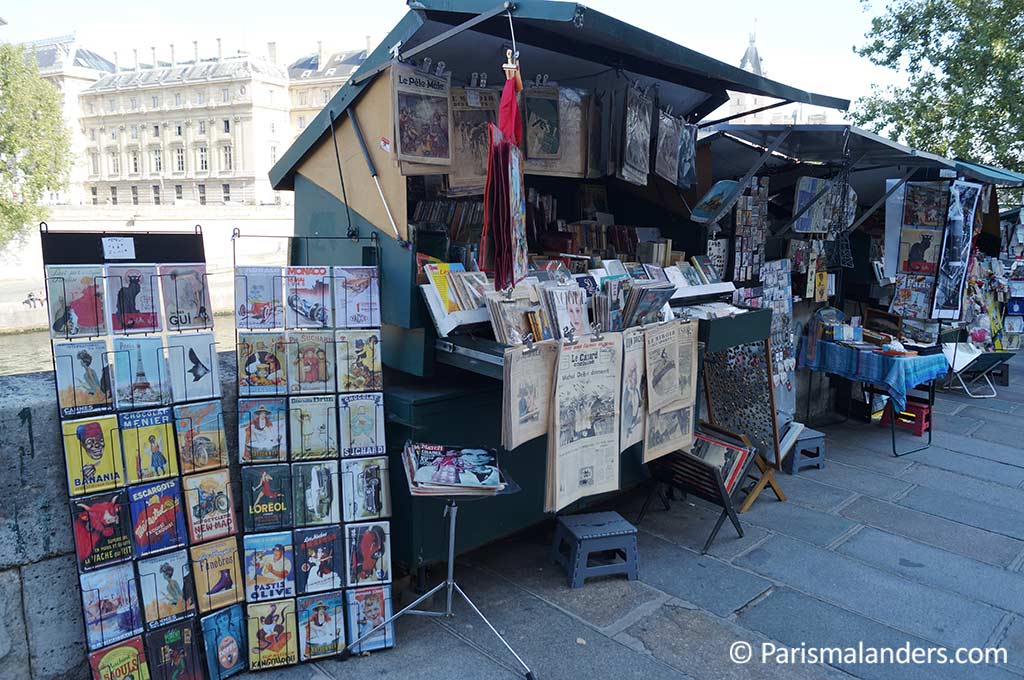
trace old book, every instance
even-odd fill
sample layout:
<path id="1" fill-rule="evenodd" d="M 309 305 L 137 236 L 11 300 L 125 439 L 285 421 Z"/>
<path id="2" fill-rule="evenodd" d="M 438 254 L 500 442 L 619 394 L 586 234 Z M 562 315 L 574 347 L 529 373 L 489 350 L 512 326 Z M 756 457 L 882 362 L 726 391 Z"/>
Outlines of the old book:
<path id="1" fill-rule="evenodd" d="M 125 485 L 125 480 L 117 418 L 114 414 L 61 422 L 61 426 L 69 495 L 73 497 L 103 491 L 112 490 Z"/>
<path id="2" fill-rule="evenodd" d="M 390 521 L 376 521 L 370 522 L 344 525 L 347 572 L 346 577 L 346 586 L 351 587 L 387 583 L 392 580 L 391 563 Z"/>
<path id="3" fill-rule="evenodd" d="M 58 342 L 53 345 L 54 364 L 60 412 L 61 418 L 66 418 L 110 411 L 113 407 L 112 380 L 110 357 L 105 340 L 90 341 Z"/>
<path id="4" fill-rule="evenodd" d="M 187 264 L 166 264 L 157 267 L 163 301 L 163 306 L 168 330 L 180 330 L 206 328 L 212 328 L 213 324 L 212 310 L 206 264 L 202 263 L 189 263 Z"/>
<path id="5" fill-rule="evenodd" d="M 187 553 L 182 549 L 155 557 L 137 561 L 137 566 L 141 598 L 147 631 L 193 616 L 196 606 L 195 589 Z"/>
<path id="6" fill-rule="evenodd" d="M 331 292 L 331 278 L 328 266 L 292 266 L 285 269 L 285 291 L 286 307 L 285 322 L 286 328 L 333 328 L 333 300 Z"/>
<path id="7" fill-rule="evenodd" d="M 290 397 L 289 402 L 289 453 L 292 461 L 310 459 L 336 458 L 338 454 L 337 399 L 336 395 L 321 395 L 316 396 Z"/>
<path id="8" fill-rule="evenodd" d="M 290 528 L 293 520 L 293 504 L 291 482 L 291 468 L 286 464 L 244 466 L 241 471 L 243 525 L 246 532 L 262 532 Z"/>
<path id="9" fill-rule="evenodd" d="M 242 605 L 236 604 L 203 617 L 201 623 L 209 680 L 224 680 L 245 670 L 246 666 L 244 616 Z"/>
<path id="10" fill-rule="evenodd" d="M 332 270 L 335 301 L 336 327 L 344 328 L 379 327 L 381 323 L 380 318 L 380 300 L 379 281 L 377 268 L 372 266 L 334 266 Z"/>
<path id="11" fill-rule="evenodd" d="M 316 594 L 297 598 L 296 603 L 298 614 L 299 642 L 299 655 L 301 660 L 305 661 L 334 656 L 344 650 L 346 644 L 345 629 L 344 603 L 342 591 Z"/>
<path id="12" fill-rule="evenodd" d="M 345 394 L 338 395 L 338 407 L 340 423 L 341 453 L 342 457 L 355 456 L 380 455 L 386 452 L 383 394 L 379 392 L 367 392 L 363 393 Z"/>
<path id="13" fill-rule="evenodd" d="M 284 322 L 283 271 L 281 267 L 248 266 L 235 268 L 235 321 L 237 329 L 260 329 L 283 328 Z"/>
<path id="14" fill-rule="evenodd" d="M 238 422 L 239 463 L 257 463 L 283 461 L 287 461 L 287 451 L 285 435 L 287 426 L 286 407 L 286 398 L 243 398 L 238 400 L 239 415 Z"/>
<path id="15" fill-rule="evenodd" d="M 83 574 L 80 578 L 83 611 L 86 630 L 86 642 L 90 650 L 97 650 L 143 633 L 143 617 L 137 593 L 137 581 L 132 563 L 123 563 Z"/>
<path id="16" fill-rule="evenodd" d="M 243 601 L 243 585 L 237 539 L 230 537 L 190 547 L 192 571 L 196 589 L 197 603 L 200 611 L 205 613 Z"/>
<path id="17" fill-rule="evenodd" d="M 113 340 L 114 388 L 115 405 L 119 409 L 133 409 L 161 405 L 172 402 L 169 376 L 161 337 L 128 337 L 118 336 Z"/>
<path id="18" fill-rule="evenodd" d="M 296 563 L 296 589 L 299 594 L 307 594 L 339 589 L 344 586 L 345 562 L 341 526 L 334 525 L 325 527 L 313 527 L 294 530 L 294 543 Z"/>
<path id="19" fill-rule="evenodd" d="M 325 460 L 291 464 L 294 527 L 339 523 L 339 506 L 338 461 Z"/>
<path id="20" fill-rule="evenodd" d="M 623 331 L 623 363 L 620 406 L 620 438 L 619 449 L 623 451 L 641 441 L 643 437 L 647 408 L 647 398 L 645 352 L 645 332 L 643 328 L 630 328 Z"/>
<path id="21" fill-rule="evenodd" d="M 297 627 L 294 598 L 248 605 L 246 610 L 248 638 L 247 650 L 249 670 L 254 671 L 296 664 L 298 660 L 297 645 Z"/>
<path id="22" fill-rule="evenodd" d="M 113 333 L 132 333 L 161 331 L 159 300 L 159 281 L 156 266 L 151 264 L 124 264 L 122 265 L 106 265 L 105 272 L 110 327 Z"/>
<path id="23" fill-rule="evenodd" d="M 342 522 L 355 522 L 388 517 L 391 513 L 391 498 L 387 456 L 362 458 L 349 458 L 341 460 L 341 494 L 343 510 Z"/>
<path id="24" fill-rule="evenodd" d="M 287 391 L 287 356 L 285 334 L 278 332 L 239 332 L 237 350 L 238 391 L 240 396 L 271 395 L 284 395 Z"/>
<path id="25" fill-rule="evenodd" d="M 345 594 L 349 633 L 349 642 L 353 653 L 360 653 L 393 647 L 395 643 L 394 623 L 383 625 L 392 615 L 392 601 L 390 584 L 346 590 Z M 365 637 L 356 644 L 351 644 Z"/>
<path id="26" fill-rule="evenodd" d="M 233 535 L 237 530 L 229 470 L 221 469 L 185 476 L 182 480 L 186 512 L 191 543 L 195 544 Z"/>
<path id="27" fill-rule="evenodd" d="M 128 484 L 132 484 L 171 477 L 178 475 L 178 459 L 172 422 L 172 412 L 169 407 L 119 413 L 118 420 L 122 443 Z"/>
<path id="28" fill-rule="evenodd" d="M 142 637 L 137 635 L 93 652 L 89 653 L 89 663 L 94 680 L 148 680 L 150 676 L 148 661 L 144 648 Z"/>
<path id="29" fill-rule="evenodd" d="M 504 448 L 511 450 L 548 432 L 551 389 L 559 346 L 553 340 L 534 344 L 532 351 L 521 346 L 506 348 L 504 356 L 504 381 L 502 419 L 502 440 Z"/>
<path id="30" fill-rule="evenodd" d="M 288 392 L 293 394 L 335 392 L 335 359 L 334 336 L 332 331 L 315 330 L 313 331 L 289 331 L 286 338 L 288 362 Z"/>
<path id="31" fill-rule="evenodd" d="M 291 531 L 247 535 L 243 537 L 244 552 L 246 600 L 250 603 L 275 599 L 283 597 L 295 597 L 294 558 Z"/>
<path id="32" fill-rule="evenodd" d="M 184 546 L 188 543 L 181 497 L 180 481 L 176 478 L 136 486 L 129 489 L 135 556 L 139 557 Z"/>
<path id="33" fill-rule="evenodd" d="M 371 330 L 338 330 L 335 335 L 335 343 L 337 374 L 337 389 L 341 392 L 352 392 L 382 390 L 383 386 L 380 339 L 380 329 Z"/>
<path id="34" fill-rule="evenodd" d="M 72 522 L 77 561 L 80 571 L 85 572 L 131 559 L 133 555 L 131 518 L 128 497 L 125 488 L 79 498 L 72 501 Z"/>
<path id="35" fill-rule="evenodd" d="M 175 402 L 188 402 L 220 397 L 220 382 L 214 334 L 205 331 L 204 333 L 191 333 L 169 334 L 167 340 L 168 361 L 172 396 Z"/>
<path id="36" fill-rule="evenodd" d="M 102 265 L 46 265 L 46 300 L 50 315 L 50 338 L 84 338 L 107 334 L 107 307 Z"/>
<path id="37" fill-rule="evenodd" d="M 221 399 L 174 406 L 174 415 L 179 457 L 179 466 L 183 475 L 228 466 L 228 456 Z"/>

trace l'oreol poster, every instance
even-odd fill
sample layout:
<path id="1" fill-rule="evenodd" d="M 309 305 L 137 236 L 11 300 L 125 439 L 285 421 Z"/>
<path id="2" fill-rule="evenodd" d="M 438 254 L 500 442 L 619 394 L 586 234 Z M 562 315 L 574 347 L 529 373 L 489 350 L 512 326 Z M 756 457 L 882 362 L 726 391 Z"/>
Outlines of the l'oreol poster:
<path id="1" fill-rule="evenodd" d="M 286 399 L 282 398 L 243 398 L 238 400 L 239 414 L 238 422 L 239 460 L 242 464 L 249 463 L 287 461 L 287 453 L 285 433 L 287 428 Z"/>
<path id="2" fill-rule="evenodd" d="M 289 402 L 289 452 L 291 460 L 334 458 L 338 457 L 337 398 L 333 395 L 290 397 Z"/>
<path id="3" fill-rule="evenodd" d="M 206 265 L 202 263 L 174 264 L 161 265 L 157 268 L 163 300 L 164 310 L 169 330 L 180 330 L 204 328 L 210 328 L 213 324 Z"/>
<path id="4" fill-rule="evenodd" d="M 341 475 L 343 514 L 343 522 L 362 521 L 386 517 L 391 514 L 390 491 L 387 456 L 343 459 L 341 463 Z"/>
<path id="5" fill-rule="evenodd" d="M 77 496 L 114 489 L 125 485 L 119 434 L 116 415 L 103 416 L 66 421 L 61 423 L 69 492 L 69 496 Z"/>
<path id="6" fill-rule="evenodd" d="M 297 527 L 339 523 L 339 514 L 338 461 L 323 460 L 292 464 L 292 489 L 294 525 Z"/>
<path id="7" fill-rule="evenodd" d="M 645 351 L 645 332 L 643 328 L 631 328 L 623 331 L 623 374 L 621 400 L 620 445 L 620 452 L 641 441 L 643 437 L 647 406 Z"/>
<path id="8" fill-rule="evenodd" d="M 196 589 L 196 597 L 199 610 L 204 613 L 234 604 L 243 600 L 243 582 L 241 573 L 239 553 L 236 538 L 229 537 L 191 547 L 192 572 Z"/>
<path id="9" fill-rule="evenodd" d="M 239 396 L 248 396 L 285 394 L 287 390 L 287 363 L 285 335 L 279 332 L 238 332 L 237 356 L 238 386 Z"/>
<path id="10" fill-rule="evenodd" d="M 299 653 L 301 660 L 305 661 L 338 655 L 344 648 L 346 641 L 343 595 L 340 591 L 299 597 L 295 603 L 298 611 L 299 637 Z"/>
<path id="11" fill-rule="evenodd" d="M 296 633 L 297 625 L 294 599 L 256 604 L 250 604 L 247 608 L 248 651 L 249 669 L 253 671 L 295 664 L 298 660 Z"/>
<path id="12" fill-rule="evenodd" d="M 243 524 L 247 532 L 262 532 L 292 527 L 293 502 L 291 490 L 291 467 L 286 464 L 247 466 L 242 468 L 241 478 L 243 502 Z"/>
<path id="13" fill-rule="evenodd" d="M 368 392 L 366 393 L 342 394 L 338 396 L 341 437 L 341 453 L 342 457 L 377 455 L 385 453 L 385 435 L 383 394 L 379 392 Z"/>
<path id="14" fill-rule="evenodd" d="M 331 279 L 328 266 L 292 266 L 285 269 L 286 328 L 331 328 L 333 324 L 333 300 L 331 290 Z"/>
<path id="15" fill-rule="evenodd" d="M 77 266 L 47 265 L 45 269 L 50 334 L 53 339 L 92 337 L 106 334 L 107 327 L 104 284 L 103 280 L 104 270 L 102 266 L 96 265 Z"/>
<path id="16" fill-rule="evenodd" d="M 310 331 L 289 331 L 286 340 L 289 363 L 288 372 L 288 381 L 290 394 L 335 392 L 335 361 L 334 334 L 329 330 L 312 330 Z"/>
<path id="17" fill-rule="evenodd" d="M 108 352 L 105 340 L 92 341 L 58 342 L 53 345 L 55 371 L 61 417 L 66 418 L 110 411 L 113 406 Z"/>
<path id="18" fill-rule="evenodd" d="M 233 535 L 237 531 L 229 472 L 226 468 L 185 476 L 183 480 L 184 500 L 191 542 L 198 543 Z"/>
<path id="19" fill-rule="evenodd" d="M 438 76 L 421 71 L 409 65 L 393 62 L 391 68 L 394 91 L 395 126 L 397 134 L 397 153 L 399 160 L 421 163 L 447 165 L 451 164 L 451 147 L 450 74 Z"/>
<path id="20" fill-rule="evenodd" d="M 118 416 L 127 474 L 129 484 L 168 478 L 178 474 L 178 460 L 172 423 L 172 410 L 168 407 L 162 408 L 123 412 Z"/>
<path id="21" fill-rule="evenodd" d="M 243 538 L 244 548 L 246 601 L 255 602 L 295 596 L 294 558 L 291 531 L 247 535 Z"/>
<path id="22" fill-rule="evenodd" d="M 546 341 L 535 344 L 532 350 L 519 346 L 509 347 L 505 351 L 504 409 L 503 443 L 506 449 L 512 450 L 524 443 L 547 433 L 550 420 L 550 409 L 551 388 L 558 351 L 557 341 Z"/>
<path id="23" fill-rule="evenodd" d="M 141 560 L 137 563 L 143 608 L 147 629 L 152 630 L 166 624 L 192 616 L 195 610 L 195 589 L 187 553 L 183 549 L 155 557 Z"/>
<path id="24" fill-rule="evenodd" d="M 262 329 L 283 328 L 284 322 L 283 271 L 282 267 L 252 266 L 240 266 L 235 268 L 235 321 L 237 329 Z"/>
<path id="25" fill-rule="evenodd" d="M 335 335 L 335 346 L 337 357 L 338 392 L 353 392 L 381 390 L 383 387 L 379 328 L 372 330 L 338 330 Z"/>
<path id="26" fill-rule="evenodd" d="M 606 333 L 601 339 L 587 338 L 572 345 L 564 345 L 560 348 L 552 409 L 552 427 L 549 439 L 549 472 L 547 510 L 556 511 L 580 498 L 619 489 L 619 422 L 622 340 L 622 333 Z"/>
<path id="27" fill-rule="evenodd" d="M 178 405 L 174 407 L 175 426 L 177 435 L 180 470 L 186 474 L 228 466 L 228 457 L 221 401 L 218 399 L 199 403 Z"/>
<path id="28" fill-rule="evenodd" d="M 335 298 L 336 327 L 343 328 L 380 327 L 380 294 L 377 268 L 372 266 L 336 266 L 332 268 L 334 280 L 333 287 Z"/>
<path id="29" fill-rule="evenodd" d="M 668 323 L 652 325 L 646 328 L 645 335 L 646 372 L 647 376 L 647 399 L 649 412 L 654 412 L 681 399 L 680 387 L 681 383 L 679 361 L 680 356 L 679 339 L 679 321 L 672 321 Z"/>

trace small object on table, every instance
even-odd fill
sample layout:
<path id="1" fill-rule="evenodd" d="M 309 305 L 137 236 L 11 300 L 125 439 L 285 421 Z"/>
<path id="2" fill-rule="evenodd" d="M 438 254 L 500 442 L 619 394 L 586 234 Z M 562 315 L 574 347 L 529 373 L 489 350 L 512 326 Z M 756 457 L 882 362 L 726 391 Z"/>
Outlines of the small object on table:
<path id="1" fill-rule="evenodd" d="M 798 437 L 791 454 L 784 460 L 784 469 L 789 474 L 797 474 L 806 467 L 816 466 L 819 470 L 824 468 L 826 445 L 826 434 L 810 428 L 805 428 Z"/>
<path id="2" fill-rule="evenodd" d="M 598 512 L 558 517 L 552 548 L 552 558 L 555 563 L 563 566 L 568 572 L 570 588 L 582 587 L 586 578 L 616 574 L 625 574 L 629 580 L 638 580 L 638 554 L 637 529 L 616 512 Z M 589 565 L 589 558 L 593 553 L 614 552 L 624 560 L 606 564 Z M 561 550 L 566 542 L 570 542 L 568 556 Z"/>

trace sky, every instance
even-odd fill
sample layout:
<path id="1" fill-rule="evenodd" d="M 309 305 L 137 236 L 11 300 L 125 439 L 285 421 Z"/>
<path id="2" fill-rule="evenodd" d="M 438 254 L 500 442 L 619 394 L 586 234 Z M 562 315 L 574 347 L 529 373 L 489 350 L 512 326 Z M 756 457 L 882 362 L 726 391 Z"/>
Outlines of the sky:
<path id="1" fill-rule="evenodd" d="M 268 0 L 250 0 L 244 4 L 201 0 L 176 0 L 172 3 L 147 3 L 136 0 L 49 0 L 44 3 L 6 3 L 0 14 L 9 24 L 0 28 L 0 40 L 18 42 L 77 32 L 83 44 L 111 59 L 117 50 L 122 67 L 132 64 L 132 48 L 138 49 L 140 60 L 149 60 L 150 46 L 156 46 L 159 59 L 169 59 L 170 43 L 175 43 L 178 59 L 192 59 L 194 39 L 199 41 L 201 57 L 216 55 L 215 38 L 222 37 L 225 56 L 241 50 L 265 55 L 267 41 L 276 41 L 279 61 L 288 62 L 315 51 L 318 39 L 328 48 L 363 49 L 367 34 L 376 46 L 407 10 L 404 0 L 337 0 L 331 3 L 301 3 L 293 6 Z M 900 76 L 873 65 L 853 52 L 852 46 L 862 44 L 873 13 L 885 6 L 881 0 L 874 0 L 866 10 L 861 0 L 719 0 L 715 2 L 681 2 L 674 0 L 588 0 L 584 5 L 736 66 L 747 46 L 749 33 L 756 33 L 756 42 L 769 78 L 813 92 L 850 99 L 869 94 L 872 84 L 900 83 Z"/>

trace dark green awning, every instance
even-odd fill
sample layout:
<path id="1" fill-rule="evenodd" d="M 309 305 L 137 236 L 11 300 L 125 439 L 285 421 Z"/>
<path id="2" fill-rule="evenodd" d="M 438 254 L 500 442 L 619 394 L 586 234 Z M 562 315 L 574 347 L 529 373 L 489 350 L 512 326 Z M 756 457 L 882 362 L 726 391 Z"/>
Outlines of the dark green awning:
<path id="1" fill-rule="evenodd" d="M 1024 187 L 1024 174 L 990 165 L 956 159 L 955 163 L 958 173 L 969 179 L 1005 187 Z"/>

